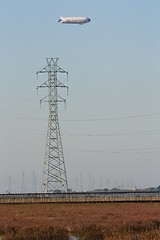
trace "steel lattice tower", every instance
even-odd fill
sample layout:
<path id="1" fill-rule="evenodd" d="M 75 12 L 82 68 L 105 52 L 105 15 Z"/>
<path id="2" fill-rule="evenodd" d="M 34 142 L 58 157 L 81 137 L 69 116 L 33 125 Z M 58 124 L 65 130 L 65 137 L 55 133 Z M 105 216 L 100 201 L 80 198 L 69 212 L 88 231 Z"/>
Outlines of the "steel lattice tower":
<path id="1" fill-rule="evenodd" d="M 47 96 L 40 100 L 40 102 L 49 102 L 49 114 L 48 127 L 46 144 L 44 164 L 42 184 L 42 192 L 47 193 L 52 193 L 56 191 L 62 191 L 67 192 L 68 188 L 67 178 L 65 165 L 62 144 L 60 130 L 58 116 L 58 102 L 62 102 L 66 103 L 65 99 L 58 95 L 58 88 L 67 88 L 68 92 L 68 86 L 66 86 L 58 80 L 58 73 L 64 73 L 68 76 L 68 72 L 63 69 L 57 65 L 58 58 L 46 58 L 47 66 L 37 73 L 37 75 L 41 73 L 48 73 L 48 80 L 41 85 L 36 88 L 43 87 L 47 87 L 49 92 Z"/>

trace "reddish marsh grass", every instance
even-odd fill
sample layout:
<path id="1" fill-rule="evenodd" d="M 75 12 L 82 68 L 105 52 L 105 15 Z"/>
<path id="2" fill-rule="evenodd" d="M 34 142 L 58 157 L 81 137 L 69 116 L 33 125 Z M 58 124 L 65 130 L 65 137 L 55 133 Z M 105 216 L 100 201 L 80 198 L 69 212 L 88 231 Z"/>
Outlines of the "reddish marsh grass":
<path id="1" fill-rule="evenodd" d="M 4 205 L 0 205 L 0 234 L 11 233 L 7 237 L 14 237 L 6 240 L 15 239 L 13 240 L 26 239 L 24 238 L 18 238 L 18 235 L 26 232 L 26 229 L 38 229 L 40 235 L 44 232 L 39 229 L 54 229 L 58 227 L 60 232 L 64 230 L 74 235 L 79 236 L 84 240 L 108 240 L 137 240 L 141 239 L 150 240 L 156 240 L 160 239 L 160 203 L 112 203 L 104 204 L 36 204 Z M 67 240 L 61 236 L 58 240 Z M 29 238 L 26 240 L 33 240 L 33 238 Z M 39 237 L 37 240 L 43 239 Z"/>
<path id="2" fill-rule="evenodd" d="M 15 232 L 9 232 L 4 236 L 4 240 L 69 240 L 69 234 L 67 230 L 63 228 L 54 228 L 48 227 L 50 228 L 35 228 L 21 229 Z"/>

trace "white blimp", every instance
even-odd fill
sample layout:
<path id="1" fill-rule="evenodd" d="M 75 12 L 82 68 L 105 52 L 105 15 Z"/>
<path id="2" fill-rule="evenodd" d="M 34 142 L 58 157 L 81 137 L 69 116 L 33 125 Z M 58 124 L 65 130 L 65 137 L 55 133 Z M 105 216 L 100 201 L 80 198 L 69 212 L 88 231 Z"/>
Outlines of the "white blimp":
<path id="1" fill-rule="evenodd" d="M 68 24 L 78 24 L 82 25 L 86 23 L 88 23 L 92 20 L 90 18 L 84 17 L 65 17 L 61 16 L 58 21 L 58 22 Z"/>

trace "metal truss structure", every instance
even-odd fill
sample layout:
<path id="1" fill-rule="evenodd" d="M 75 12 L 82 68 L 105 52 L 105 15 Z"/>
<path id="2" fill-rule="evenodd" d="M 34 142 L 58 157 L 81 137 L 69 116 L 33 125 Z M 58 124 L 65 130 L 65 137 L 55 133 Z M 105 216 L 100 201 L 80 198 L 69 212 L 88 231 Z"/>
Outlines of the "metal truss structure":
<path id="1" fill-rule="evenodd" d="M 58 58 L 46 58 L 47 64 L 42 70 L 37 72 L 36 75 L 47 73 L 48 75 L 48 80 L 41 85 L 36 88 L 48 88 L 48 95 L 39 101 L 41 102 L 49 102 L 49 112 L 48 127 L 46 144 L 44 164 L 42 184 L 42 192 L 45 193 L 63 192 L 67 192 L 68 188 L 67 178 L 65 165 L 62 144 L 60 130 L 58 116 L 58 103 L 61 102 L 67 103 L 65 99 L 58 95 L 58 88 L 67 88 L 68 92 L 68 86 L 66 86 L 58 80 L 58 73 L 62 74 L 66 74 L 68 78 L 68 72 L 64 70 L 57 64 Z"/>

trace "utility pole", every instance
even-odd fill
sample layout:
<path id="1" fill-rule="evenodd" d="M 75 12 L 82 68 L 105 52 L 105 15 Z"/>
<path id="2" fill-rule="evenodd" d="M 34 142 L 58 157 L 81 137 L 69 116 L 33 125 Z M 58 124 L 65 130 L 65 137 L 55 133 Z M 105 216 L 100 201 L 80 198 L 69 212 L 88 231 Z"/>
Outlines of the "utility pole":
<path id="1" fill-rule="evenodd" d="M 58 93 L 58 88 L 66 88 L 68 93 L 68 86 L 66 86 L 58 80 L 58 73 L 62 74 L 66 74 L 68 79 L 68 72 L 64 70 L 57 64 L 58 58 L 46 58 L 47 64 L 41 71 L 37 72 L 37 75 L 47 73 L 48 75 L 48 80 L 41 85 L 36 88 L 48 88 L 48 95 L 39 101 L 40 103 L 45 102 L 49 102 L 49 112 L 48 127 L 46 144 L 44 164 L 42 184 L 42 193 L 52 193 L 57 191 L 60 192 L 67 192 L 68 188 L 67 178 L 65 165 L 62 144 L 60 130 L 58 116 L 58 102 L 62 102 L 66 103 L 66 100 L 61 97 Z"/>
<path id="2" fill-rule="evenodd" d="M 26 187 L 25 176 L 25 172 L 23 170 L 22 175 L 22 180 L 21 189 L 21 193 L 26 193 Z"/>

